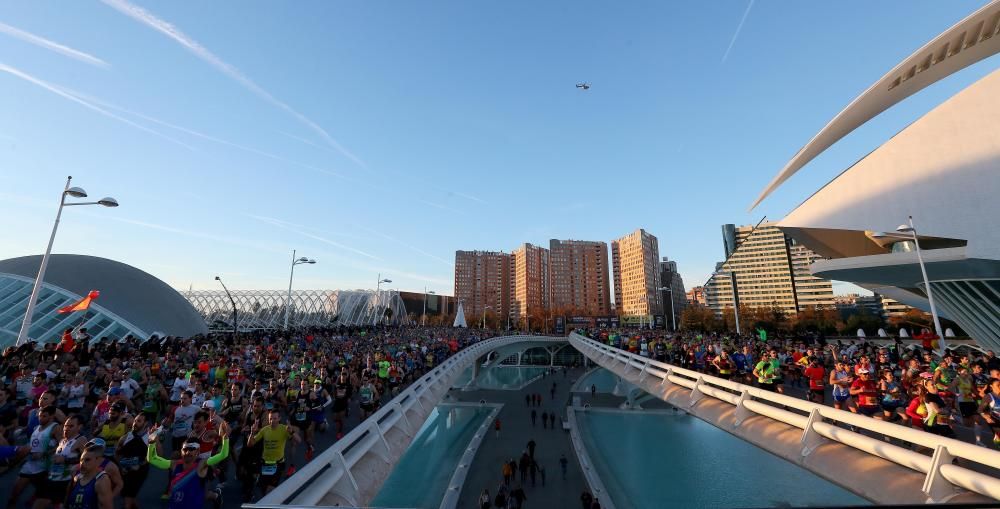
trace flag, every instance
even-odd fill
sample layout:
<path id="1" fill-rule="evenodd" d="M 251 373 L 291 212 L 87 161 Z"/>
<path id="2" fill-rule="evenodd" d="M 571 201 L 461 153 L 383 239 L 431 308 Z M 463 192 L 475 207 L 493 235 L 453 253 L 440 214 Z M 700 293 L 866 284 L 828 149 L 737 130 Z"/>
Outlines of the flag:
<path id="1" fill-rule="evenodd" d="M 79 301 L 59 309 L 57 312 L 61 314 L 69 313 L 79 311 L 84 311 L 88 309 L 92 301 L 99 297 L 99 291 L 95 290 L 91 290 L 87 296 Z"/>

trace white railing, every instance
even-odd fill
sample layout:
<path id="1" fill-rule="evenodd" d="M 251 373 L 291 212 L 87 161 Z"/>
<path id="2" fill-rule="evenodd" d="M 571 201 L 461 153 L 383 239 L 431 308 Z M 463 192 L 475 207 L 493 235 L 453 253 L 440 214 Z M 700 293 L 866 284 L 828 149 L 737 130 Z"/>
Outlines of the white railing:
<path id="1" fill-rule="evenodd" d="M 413 439 L 427 417 L 463 370 L 481 356 L 496 349 L 518 342 L 567 340 L 563 337 L 518 335 L 494 338 L 478 342 L 451 356 L 431 371 L 412 383 L 398 395 L 329 448 L 322 452 L 255 504 L 244 504 L 244 508 L 283 506 L 287 505 L 310 506 L 317 505 L 327 494 L 334 494 L 354 506 L 362 506 L 370 501 L 387 476 L 370 472 L 351 472 L 361 459 L 375 455 L 389 471 Z M 387 435 L 394 430 L 393 438 L 387 439 Z"/>
<path id="2" fill-rule="evenodd" d="M 735 426 L 754 415 L 761 415 L 803 429 L 801 456 L 808 456 L 827 438 L 924 474 L 923 491 L 931 502 L 942 502 L 954 495 L 956 486 L 994 499 L 1000 499 L 1000 479 L 951 463 L 954 458 L 961 458 L 963 464 L 977 464 L 994 469 L 1000 469 L 1000 452 L 922 431 L 745 385 L 654 360 L 603 344 L 572 332 L 569 342 L 587 356 L 622 376 L 639 383 L 650 377 L 664 389 L 671 384 L 691 389 L 690 399 L 686 402 L 689 409 L 705 396 L 735 405 Z M 824 419 L 837 422 L 880 435 L 905 441 L 935 451 L 930 456 L 828 423 Z M 802 415 L 783 408 L 792 408 L 808 415 Z"/>

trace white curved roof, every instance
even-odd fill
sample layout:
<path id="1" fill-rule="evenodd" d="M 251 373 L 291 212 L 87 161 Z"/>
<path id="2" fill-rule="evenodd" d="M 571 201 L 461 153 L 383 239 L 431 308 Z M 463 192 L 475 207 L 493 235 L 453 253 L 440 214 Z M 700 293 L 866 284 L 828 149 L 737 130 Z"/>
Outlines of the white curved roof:
<path id="1" fill-rule="evenodd" d="M 772 180 L 750 207 L 751 210 L 789 178 L 809 162 L 852 131 L 889 108 L 913 94 L 942 79 L 981 60 L 1000 52 L 1000 0 L 991 1 L 929 42 L 895 67 L 853 101 L 837 115 L 799 151 Z"/>

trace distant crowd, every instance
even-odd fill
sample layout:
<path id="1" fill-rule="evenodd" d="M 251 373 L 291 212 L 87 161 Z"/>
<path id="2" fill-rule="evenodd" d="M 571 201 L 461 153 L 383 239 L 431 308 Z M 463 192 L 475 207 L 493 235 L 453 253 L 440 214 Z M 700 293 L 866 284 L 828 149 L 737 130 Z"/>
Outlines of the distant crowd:
<path id="1" fill-rule="evenodd" d="M 112 341 L 90 337 L 85 330 L 67 330 L 61 337 L 40 345 L 34 342 L 6 349 L 0 359 L 0 460 L 6 468 L 19 470 L 6 507 L 13 509 L 24 497 L 33 509 L 62 505 L 75 509 L 137 509 L 144 485 L 152 485 L 172 509 L 223 506 L 223 483 L 235 477 L 243 496 L 229 505 L 252 501 L 275 488 L 295 467 L 286 460 L 297 444 L 304 444 L 307 462 L 315 451 L 317 431 L 342 436 L 352 407 L 362 420 L 415 379 L 461 349 L 490 335 L 478 330 L 423 327 L 391 328 L 372 327 L 313 329 L 291 332 L 267 332 L 160 339 Z M 150 477 L 151 469 L 167 471 Z"/>
<path id="2" fill-rule="evenodd" d="M 655 331 L 591 330 L 581 332 L 598 341 L 650 358 L 700 372 L 757 386 L 768 391 L 783 392 L 793 389 L 807 399 L 878 419 L 901 423 L 942 436 L 955 436 L 956 425 L 970 428 L 977 444 L 985 446 L 983 436 L 988 428 L 992 433 L 992 446 L 1000 448 L 1000 361 L 993 351 L 982 352 L 966 347 L 963 352 L 934 350 L 936 339 L 928 338 L 917 344 L 905 345 L 900 339 L 883 346 L 864 341 L 832 344 L 820 337 L 767 339 L 695 334 L 673 334 Z"/>

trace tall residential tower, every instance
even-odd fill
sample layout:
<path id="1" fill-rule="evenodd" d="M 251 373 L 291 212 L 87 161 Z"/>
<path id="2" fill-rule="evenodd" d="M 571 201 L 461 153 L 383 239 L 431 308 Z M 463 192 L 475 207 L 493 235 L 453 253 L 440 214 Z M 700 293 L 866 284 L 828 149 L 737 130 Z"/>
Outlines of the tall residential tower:
<path id="1" fill-rule="evenodd" d="M 624 316 L 644 316 L 662 314 L 663 309 L 658 288 L 660 288 L 659 252 L 657 237 L 640 229 L 612 242 L 612 260 L 615 288 L 615 302 L 617 313 Z"/>

